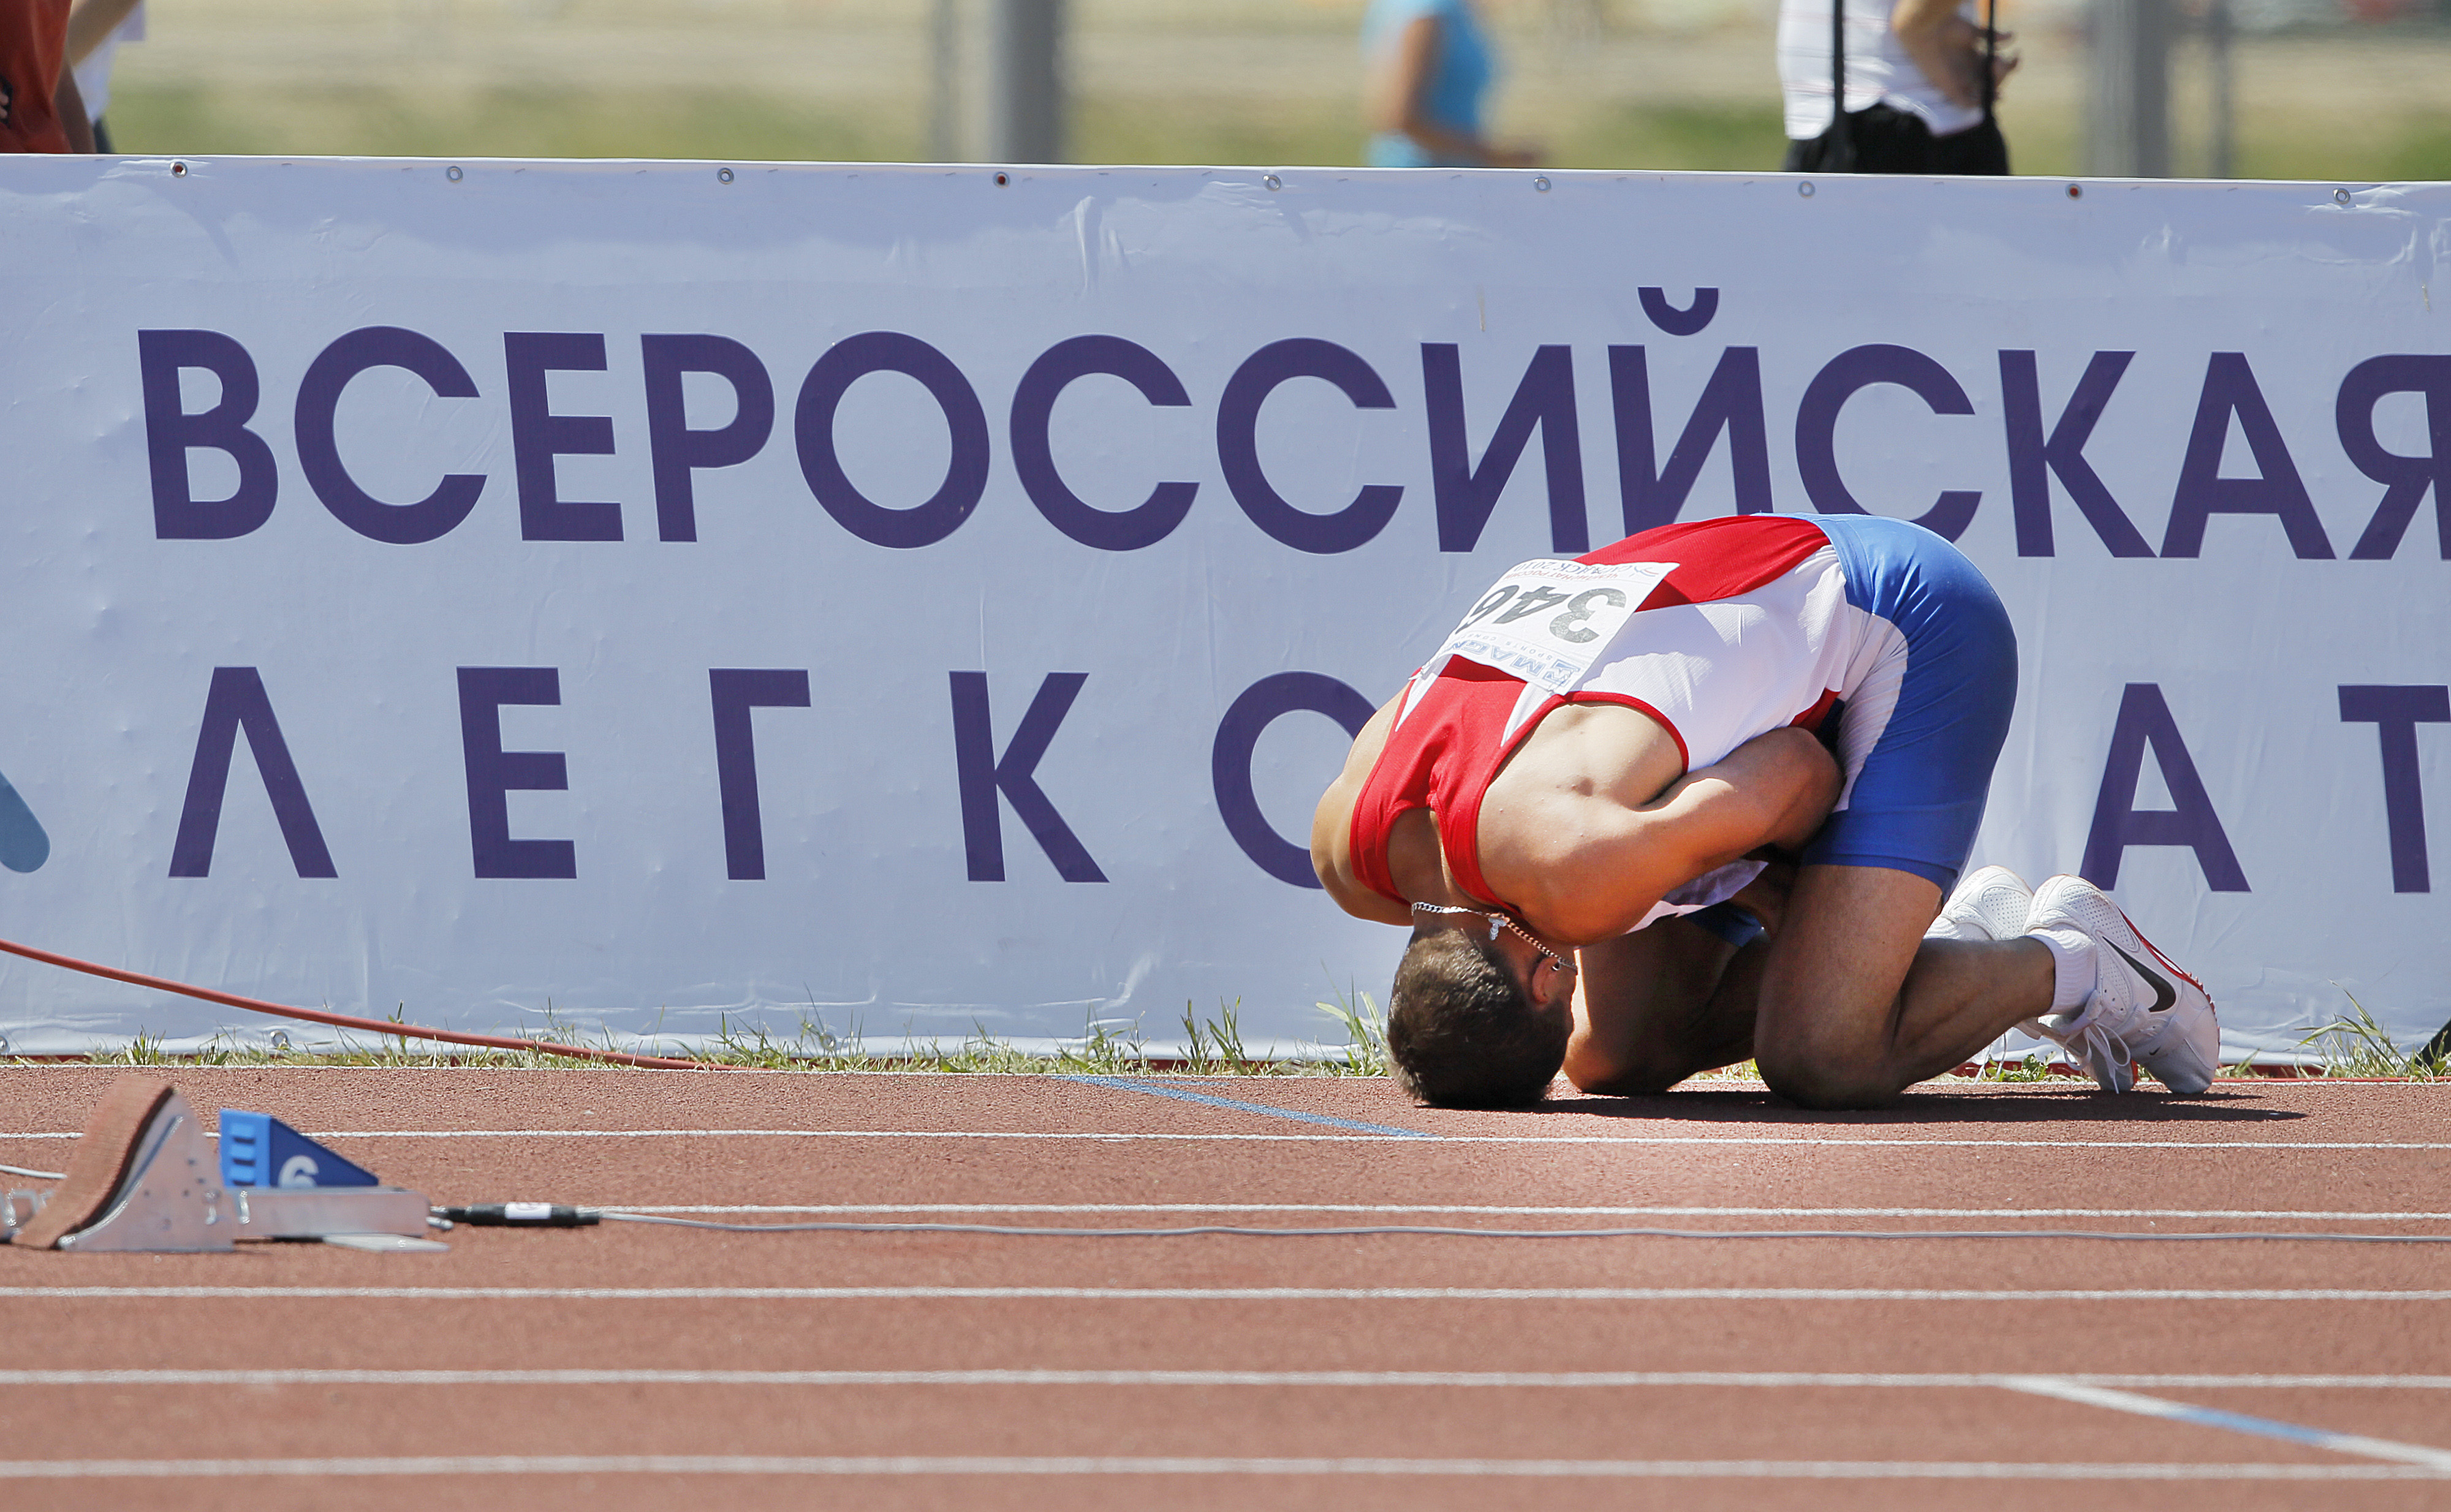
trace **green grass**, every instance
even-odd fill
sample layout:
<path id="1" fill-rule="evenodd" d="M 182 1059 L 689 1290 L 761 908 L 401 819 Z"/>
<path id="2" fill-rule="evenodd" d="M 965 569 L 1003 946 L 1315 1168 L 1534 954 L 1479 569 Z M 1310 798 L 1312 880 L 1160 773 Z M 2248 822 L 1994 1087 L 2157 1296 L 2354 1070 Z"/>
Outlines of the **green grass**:
<path id="1" fill-rule="evenodd" d="M 1381 1077 L 1389 1074 L 1385 1012 L 1368 992 L 1348 989 L 1314 1005 L 1340 1038 L 1321 1041 L 1312 1054 L 1282 1059 L 1254 1054 L 1242 1043 L 1238 1003 L 1222 1004 L 1216 1017 L 1199 1015 L 1188 1002 L 1180 1019 L 1182 1042 L 1151 1049 L 1139 1025 L 1088 1018 L 1080 1036 L 1049 1050 L 1018 1048 L 976 1027 L 960 1041 L 871 1050 L 857 1026 L 837 1031 L 818 1014 L 803 1014 L 791 1037 L 778 1037 L 763 1026 L 721 1024 L 712 1048 L 641 1050 L 717 1068 L 782 1070 L 966 1072 L 970 1073 Z M 142 1029 L 123 1050 L 90 1057 L 88 1064 L 136 1066 L 432 1068 L 453 1066 L 525 1069 L 601 1066 L 554 1054 L 433 1044 L 389 1035 L 364 1044 L 343 1033 L 340 1049 L 292 1049 L 285 1031 L 275 1030 L 269 1047 L 218 1035 L 202 1051 L 173 1052 Z M 2299 1047 L 2321 1058 L 2306 1075 L 2451 1082 L 2451 1030 L 2417 1052 L 2402 1051 L 2359 1000 L 2344 992 L 2350 1010 L 2304 1036 Z M 2015 1062 L 1988 1062 L 1968 1080 L 1984 1084 L 2028 1084 L 2060 1081 L 2089 1085 L 2089 1076 L 2057 1069 L 2051 1057 L 2039 1051 Z M 1696 1074 L 1689 1082 L 1758 1082 L 1756 1065 L 1750 1061 Z M 591 1039 L 561 1024 L 548 1002 L 545 1027 L 528 1038 L 586 1045 Z M 2251 1057 L 2221 1070 L 2223 1081 L 2262 1081 Z M 613 1050 L 609 1036 L 598 1034 L 592 1045 Z M 0 1065 L 35 1063 L 0 1055 Z M 404 1005 L 389 1017 L 403 1023 Z"/>
<path id="2" fill-rule="evenodd" d="M 1386 1014 L 1367 993 L 1351 988 L 1337 994 L 1335 1002 L 1319 1002 L 1315 1006 L 1343 1029 L 1345 1043 L 1339 1070 L 1345 1075 L 1381 1076 L 1389 1074 Z"/>
<path id="3" fill-rule="evenodd" d="M 803 1015 L 794 1035 L 779 1038 L 763 1026 L 720 1025 L 714 1046 L 694 1051 L 646 1049 L 641 1053 L 669 1054 L 716 1068 L 787 1070 L 1315 1076 L 1386 1074 L 1384 1016 L 1367 993 L 1356 993 L 1316 1006 L 1344 1036 L 1343 1044 L 1323 1044 L 1315 1055 L 1282 1060 L 1254 1055 L 1241 1042 L 1238 1005 L 1223 1005 L 1217 1017 L 1197 1016 L 1188 1003 L 1181 1020 L 1186 1038 L 1180 1050 L 1150 1048 L 1138 1026 L 1088 1019 L 1081 1035 L 1047 1051 L 1018 1048 L 977 1029 L 958 1042 L 871 1051 L 857 1029 L 836 1031 L 819 1016 Z M 339 1049 L 293 1049 L 281 1030 L 268 1047 L 219 1034 L 200 1051 L 170 1052 L 158 1037 L 141 1030 L 123 1050 L 89 1057 L 88 1064 L 140 1067 L 372 1067 L 396 1069 L 459 1066 L 519 1069 L 591 1067 L 602 1064 L 534 1051 L 502 1051 L 382 1036 L 368 1043 L 343 1032 Z M 559 1025 L 548 1004 L 546 1028 L 531 1037 L 610 1049 L 609 1038 L 580 1036 Z M 21 1058 L 0 1057 L 0 1066 L 35 1064 Z"/>
<path id="4" fill-rule="evenodd" d="M 1216 1017 L 1201 1016 L 1186 1003 L 1180 1046 L 1151 1049 L 1138 1026 L 1089 1019 L 1080 1036 L 1049 1051 L 1021 1049 L 977 1029 L 958 1042 L 871 1051 L 857 1029 L 836 1031 L 818 1017 L 803 1015 L 794 1035 L 779 1038 L 763 1027 L 722 1025 L 713 1047 L 677 1054 L 713 1068 L 785 1070 L 1150 1075 L 1387 1076 L 1385 1013 L 1368 992 L 1350 990 L 1315 1005 L 1343 1041 L 1322 1041 L 1317 1054 L 1281 1060 L 1252 1054 L 1241 1041 L 1238 1004 L 1223 1004 Z M 542 1053 L 423 1044 L 399 1036 L 362 1044 L 344 1035 L 342 1049 L 292 1050 L 280 1030 L 271 1047 L 219 1038 L 199 1052 L 173 1052 L 141 1030 L 126 1048 L 90 1058 L 89 1064 L 133 1066 L 434 1068 L 455 1066 L 521 1069 L 586 1067 L 598 1064 Z M 2322 1058 L 2312 1075 L 2451 1082 L 2451 1059 L 2434 1048 L 2405 1052 L 2352 994 L 2349 1011 L 2305 1036 L 2300 1046 Z M 2059 1070 L 2039 1051 L 2018 1062 L 1990 1062 L 1970 1080 L 1988 1085 L 2063 1081 L 2090 1085 L 2084 1074 Z M 1757 1082 L 1758 1070 L 1751 1061 L 1697 1074 L 1690 1082 Z M 558 1025 L 548 1005 L 547 1027 L 534 1037 L 580 1044 L 585 1039 Z M 2250 1059 L 2222 1070 L 2224 1081 L 2263 1080 Z M 0 1064 L 34 1064 L 0 1056 Z"/>
<path id="5" fill-rule="evenodd" d="M 434 92 L 402 88 L 253 91 L 216 87 L 131 83 L 114 96 L 108 117 L 121 150 L 135 153 L 711 159 L 724 161 L 907 161 L 925 155 L 923 105 L 829 108 L 822 101 L 750 91 L 674 90 L 647 112 L 630 91 L 528 88 Z M 1089 163 L 1330 166 L 1359 163 L 1363 140 L 1352 99 L 1251 104 L 1225 95 L 1165 100 L 1092 95 L 1076 102 L 1070 156 Z M 1776 100 L 1697 104 L 1554 106 L 1526 128 L 1545 141 L 1555 167 L 1599 169 L 1764 171 L 1777 167 L 1786 146 Z M 2415 110 L 2360 123 L 2251 118 L 2241 124 L 2240 170 L 2244 177 L 2363 181 L 2451 179 L 2451 111 Z M 2073 121 L 2017 112 L 2012 101 L 2005 120 L 2019 172 L 2058 177 L 2078 171 L 2083 147 Z M 2197 167 L 2201 147 L 2182 143 L 2181 171 Z"/>
<path id="6" fill-rule="evenodd" d="M 1256 110 L 1227 99 L 1197 98 L 1175 102 L 1167 108 L 1145 100 L 1090 97 L 1077 102 L 1071 125 L 1070 157 L 1075 162 L 1127 164 L 1200 164 L 1280 167 L 1353 165 L 1360 162 L 1363 141 L 1355 106 L 1343 100 Z"/>
<path id="7" fill-rule="evenodd" d="M 1277 167 L 1356 165 L 1364 143 L 1352 101 L 1332 101 L 1300 108 L 1275 108 L 1258 116 L 1229 101 L 1181 101 L 1165 109 L 1143 100 L 1092 99 L 1082 102 L 1074 123 L 1074 159 L 1085 162 L 1254 165 Z M 1570 111 L 1528 128 L 1547 148 L 1549 165 L 1565 168 L 1755 171 L 1776 168 L 1786 148 L 1779 108 L 1772 103 L 1649 107 L 1613 106 Z"/>
<path id="8" fill-rule="evenodd" d="M 467 157 L 693 158 L 736 161 L 906 161 L 921 151 L 923 122 L 914 109 L 907 121 L 853 109 L 829 109 L 817 103 L 735 91 L 675 91 L 659 94 L 651 112 L 631 92 L 528 88 L 436 93 L 409 89 L 285 90 L 273 95 L 223 88 L 132 86 L 114 93 L 108 117 L 118 150 L 132 154 L 339 155 Z"/>
<path id="9" fill-rule="evenodd" d="M 2451 179 L 2451 113 L 2410 118 L 2402 122 L 2396 134 L 2377 155 L 2384 171 L 2372 176 L 2382 179 L 2410 181 Z"/>
<path id="10" fill-rule="evenodd" d="M 1578 116 L 1546 142 L 1553 161 L 1558 167 L 1697 171 L 1770 171 L 1779 167 L 1787 148 L 1780 107 L 1772 99 L 1761 103 L 1696 104 L 1661 107 L 1620 106 Z"/>
<path id="11" fill-rule="evenodd" d="M 2300 1045 L 2322 1055 L 2327 1074 L 2433 1082 L 2451 1079 L 2451 1068 L 2441 1050 L 2444 1036 L 2415 1052 L 2403 1051 L 2356 997 L 2343 990 L 2351 1011 L 2305 1037 Z"/>

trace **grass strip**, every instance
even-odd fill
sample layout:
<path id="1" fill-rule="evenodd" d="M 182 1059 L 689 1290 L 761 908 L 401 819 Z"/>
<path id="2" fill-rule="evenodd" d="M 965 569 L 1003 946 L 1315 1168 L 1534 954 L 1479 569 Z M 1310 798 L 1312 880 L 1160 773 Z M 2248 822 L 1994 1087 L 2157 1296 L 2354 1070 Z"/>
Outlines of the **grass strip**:
<path id="1" fill-rule="evenodd" d="M 1160 1075 L 1173 1077 L 1383 1077 L 1388 1074 L 1384 1012 L 1369 994 L 1356 992 L 1315 1006 L 1343 1032 L 1343 1043 L 1321 1043 L 1313 1055 L 1253 1053 L 1241 1041 L 1238 1004 L 1224 1005 L 1216 1017 L 1201 1017 L 1186 1004 L 1181 1044 L 1151 1046 L 1133 1026 L 1089 1021 L 1081 1036 L 1049 1049 L 1020 1047 L 977 1029 L 958 1042 L 870 1050 L 856 1031 L 845 1035 L 807 1017 L 792 1038 L 777 1038 L 762 1026 L 723 1029 L 712 1047 L 657 1051 L 714 1069 L 848 1072 Z M 175 1051 L 142 1031 L 122 1050 L 85 1056 L 0 1056 L 0 1065 L 81 1064 L 136 1067 L 295 1067 L 589 1069 L 539 1051 L 424 1050 L 402 1039 L 311 1048 L 293 1047 L 279 1030 L 268 1046 L 222 1035 L 203 1050 Z M 2418 1051 L 2404 1051 L 2353 996 L 2351 1011 L 2305 1036 L 2299 1047 L 2320 1058 L 2312 1065 L 2258 1065 L 2252 1057 L 2221 1069 L 2224 1082 L 2247 1085 L 2281 1078 L 2384 1080 L 2422 1083 L 2451 1081 L 2444 1035 Z M 2085 1074 L 2038 1051 L 2020 1060 L 1969 1064 L 1947 1080 L 2004 1085 L 2091 1082 Z M 1759 1084 L 1758 1069 L 1751 1060 L 1698 1073 L 1684 1084 Z M 568 1038 L 567 1030 L 550 1028 L 536 1038 Z"/>

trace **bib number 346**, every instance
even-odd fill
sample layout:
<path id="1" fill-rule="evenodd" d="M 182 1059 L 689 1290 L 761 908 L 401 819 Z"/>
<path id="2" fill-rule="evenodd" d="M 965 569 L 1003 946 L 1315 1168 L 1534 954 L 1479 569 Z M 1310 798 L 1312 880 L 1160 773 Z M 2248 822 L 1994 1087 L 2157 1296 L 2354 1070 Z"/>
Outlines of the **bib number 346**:
<path id="1" fill-rule="evenodd" d="M 1564 694 L 1578 684 L 1611 638 L 1676 564 L 1656 562 L 1597 565 L 1552 560 L 1538 560 L 1518 565 L 1483 595 L 1442 646 L 1438 659 L 1460 655 L 1519 677 L 1552 693 Z"/>

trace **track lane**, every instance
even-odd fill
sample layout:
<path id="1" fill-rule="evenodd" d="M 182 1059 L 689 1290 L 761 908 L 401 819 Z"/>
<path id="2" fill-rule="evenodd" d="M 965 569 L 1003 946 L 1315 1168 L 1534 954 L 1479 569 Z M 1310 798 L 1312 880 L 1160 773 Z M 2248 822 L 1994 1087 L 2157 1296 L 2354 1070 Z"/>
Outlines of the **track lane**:
<path id="1" fill-rule="evenodd" d="M 2157 1481 L 1899 1480 L 1812 1478 L 1626 1481 L 1390 1475 L 1290 1477 L 1090 1475 L 1053 1481 L 1028 1475 L 805 1477 L 568 1471 L 498 1478 L 463 1473 L 448 1478 L 327 1480 L 289 1478 L 198 1482 L 119 1481 L 88 1483 L 128 1512 L 324 1512 L 342 1497 L 354 1512 L 421 1512 L 437 1504 L 439 1492 L 494 1504 L 514 1501 L 524 1512 L 601 1512 L 606 1506 L 671 1507 L 719 1494 L 728 1507 L 802 1508 L 818 1502 L 883 1512 L 962 1506 L 966 1512 L 1041 1512 L 1057 1498 L 1069 1512 L 1143 1512 L 1154 1504 L 1194 1512 L 1264 1503 L 1274 1512 L 1420 1512 L 1422 1507 L 1462 1503 L 1479 1512 L 1555 1512 L 1563 1503 L 1743 1507 L 1748 1512 L 1893 1512 L 1909 1497 L 1938 1505 L 1978 1504 L 1987 1512 L 2066 1512 L 2073 1494 L 2092 1512 L 2167 1512 L 2189 1488 Z M 2329 1512 L 2427 1512 L 2440 1504 L 2440 1482 L 2297 1483 L 2230 1480 L 2214 1487 L 2224 1512 L 2298 1512 L 2316 1498 Z"/>
<path id="2" fill-rule="evenodd" d="M 10 1300 L 12 1360 L 59 1367 L 627 1367 L 648 1363 L 671 1368 L 1197 1368 L 1238 1369 L 2010 1371 L 2052 1374 L 2190 1371 L 2420 1375 L 2441 1368 L 2446 1304 L 2142 1305 L 2059 1309 L 2009 1304 L 1662 1304 L 1253 1301 L 1197 1304 L 1088 1300 L 779 1302 L 749 1299 L 438 1302 L 408 1299 Z"/>
<path id="3" fill-rule="evenodd" d="M 2451 1211 L 2443 1176 L 2451 1153 L 2433 1151 L 2041 1150 L 1990 1144 L 1959 1149 L 1886 1144 L 1804 1150 L 1709 1145 L 1522 1150 L 1402 1143 L 1309 1148 L 1186 1146 L 1020 1146 L 971 1141 L 827 1143 L 737 1136 L 723 1140 L 543 1142 L 424 1140 L 333 1141 L 343 1153 L 443 1202 L 546 1196 L 589 1205 L 931 1203 L 1300 1203 L 1318 1199 L 1461 1205 L 1508 1203 L 1536 1188 L 1545 1206 L 1773 1206 L 1801 1208 L 2158 1208 L 2171 1207 Z M 2174 1191 L 2202 1194 L 2199 1201 L 2174 1203 Z"/>
<path id="4" fill-rule="evenodd" d="M 109 1459 L 127 1451 L 107 1404 L 130 1404 L 144 1414 L 147 1456 L 171 1458 L 297 1458 L 343 1452 L 364 1456 L 571 1454 L 931 1455 L 1696 1461 L 1957 1461 L 2350 1465 L 2369 1459 L 1988 1388 L 1890 1388 L 1869 1403 L 1862 1391 L 1804 1386 L 1778 1390 L 1775 1418 L 1761 1390 L 1693 1387 L 1497 1394 L 1418 1387 L 1255 1390 L 1205 1387 L 561 1386 L 549 1389 L 475 1384 L 430 1389 L 363 1385 L 246 1387 L 229 1394 L 132 1386 L 53 1386 L 0 1392 L 17 1435 L 40 1441 L 45 1459 Z M 704 1443 L 706 1425 L 720 1424 L 720 1446 Z"/>
<path id="5" fill-rule="evenodd" d="M 304 1129 L 611 1129 L 615 1128 L 863 1129 L 884 1133 L 988 1129 L 1127 1133 L 1138 1130 L 1291 1132 L 1285 1122 L 1215 1109 L 1151 1109 L 1152 1099 L 1056 1077 L 965 1073 L 651 1072 L 616 1069 L 179 1068 L 169 1073 L 206 1113 L 225 1104 L 275 1111 Z M 2151 1090 L 2115 1099 L 2068 1084 L 1926 1083 L 1889 1110 L 1821 1114 L 1786 1106 L 1754 1084 L 1692 1084 L 1682 1091 L 1646 1099 L 1560 1095 L 1536 1111 L 1498 1113 L 1416 1109 L 1384 1081 L 1326 1077 L 1155 1078 L 1153 1082 L 1334 1117 L 1461 1137 L 1585 1138 L 1667 1132 L 1841 1137 L 1867 1134 L 1992 1137 L 2002 1125 L 2051 1139 L 2162 1140 L 2209 1137 L 2316 1142 L 2387 1127 L 2398 1140 L 2451 1143 L 2451 1099 L 2441 1086 L 2303 1082 L 2222 1083 L 2206 1098 L 2177 1099 Z M 121 1067 L 0 1067 L 0 1101 L 7 1129 L 74 1130 Z"/>
<path id="6" fill-rule="evenodd" d="M 2442 1258 L 2419 1247 L 2077 1246 L 2050 1241 L 984 1240 L 948 1235 L 726 1235 L 634 1230 L 460 1234 L 447 1257 L 376 1257 L 293 1246 L 221 1257 L 0 1255 L 0 1296 L 18 1352 L 88 1368 L 503 1368 L 1026 1369 L 1864 1370 L 2424 1373 L 2443 1370 L 2446 1300 L 2041 1302 L 2037 1290 L 2451 1291 Z M 906 1120 L 938 1138 L 705 1137 L 372 1140 L 366 1164 L 441 1197 L 765 1203 L 1282 1203 L 1912 1208 L 2147 1207 L 2121 1226 L 2221 1224 L 2172 1210 L 2451 1212 L 2441 1153 L 2446 1101 L 2400 1089 L 2289 1088 L 2102 1116 L 2108 1099 L 2026 1090 L 1930 1093 L 1895 1113 L 1837 1120 L 1766 1108 L 1756 1091 L 1538 1115 L 1425 1115 L 1371 1083 L 1237 1082 L 1228 1095 L 1357 1121 L 1415 1122 L 1478 1137 L 1522 1126 L 1600 1130 L 1614 1143 L 1463 1144 L 1445 1141 L 984 1141 L 971 1132 L 1281 1131 L 1269 1114 L 1018 1078 L 653 1077 L 606 1072 L 244 1072 L 220 1087 L 180 1074 L 192 1102 L 263 1108 L 304 1128 L 413 1126 L 418 1100 L 473 1077 L 461 1126 L 838 1128 Z M 1582 1458 L 1790 1465 L 1672 1483 L 1680 1505 L 1895 1505 L 1898 1483 L 1782 1480 L 1811 1456 L 1852 1464 L 1966 1458 L 1912 1425 L 1934 1423 L 2007 1463 L 2119 1463 L 2097 1445 L 2137 1443 L 2137 1463 L 2340 1465 L 2340 1454 L 1989 1388 L 1920 1389 L 1903 1413 L 1841 1388 L 1052 1385 L 654 1384 L 555 1384 L 0 1385 L 0 1417 L 24 1399 L 85 1401 L 78 1433 L 160 1421 L 209 1453 L 273 1454 L 204 1438 L 207 1401 L 244 1401 L 292 1425 L 319 1423 L 351 1453 L 452 1454 L 489 1432 L 502 1454 L 572 1453 L 560 1426 L 589 1421 L 622 1453 L 941 1455 L 981 1437 L 1022 1453 L 1264 1455 Z M 65 1296 L 10 1291 L 67 1280 L 86 1287 L 276 1286 L 923 1286 L 1619 1288 L 1616 1300 L 992 1298 Z M 2427 1444 L 2426 1392 L 2206 1387 L 2184 1400 L 2212 1409 Z M 1323 1470 L 1265 1479 L 1270 1506 L 1529 1506 L 1523 1486 L 1454 1473 L 1378 1482 Z M 1068 1505 L 1249 1504 L 1256 1472 L 1044 1478 Z M 724 1477 L 726 1499 L 776 1506 L 856 1495 L 880 1507 L 943 1504 L 944 1476 Z M 2085 1483 L 2096 1506 L 2293 1505 L 2285 1483 Z M 657 1502 L 682 1483 L 632 1469 L 595 1471 L 592 1512 Z M 2326 1506 L 2422 1506 L 2418 1485 L 2325 1480 Z M 39 1131 L 41 1108 L 0 1070 L 0 1126 Z M 401 1488 L 379 1478 L 334 1482 L 353 1505 L 388 1505 Z M 1987 1510 L 2043 1504 L 2022 1482 L 1983 1482 Z M 1747 1286 L 1748 1298 L 1630 1300 L 1630 1290 Z M 552 1504 L 563 1490 L 550 1476 L 517 1478 L 521 1504 Z M 252 1506 L 286 1504 L 273 1480 L 225 1482 Z M 993 1477 L 960 1481 L 965 1505 L 1000 1504 Z M 109 1482 L 122 1505 L 165 1504 L 136 1482 Z M 1983 1227 L 2069 1220 L 1990 1214 Z M 1702 1213 L 1694 1224 L 1788 1220 Z"/>

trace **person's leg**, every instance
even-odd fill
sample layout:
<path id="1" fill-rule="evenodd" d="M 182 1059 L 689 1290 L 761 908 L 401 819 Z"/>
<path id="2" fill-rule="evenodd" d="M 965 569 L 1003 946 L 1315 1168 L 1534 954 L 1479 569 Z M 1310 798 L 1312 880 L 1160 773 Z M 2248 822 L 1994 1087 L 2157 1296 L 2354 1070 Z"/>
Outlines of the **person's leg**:
<path id="1" fill-rule="evenodd" d="M 1753 1053 L 1754 1002 L 1768 949 L 1757 939 L 1743 944 L 1685 918 L 1668 918 L 1646 929 L 1579 952 L 1574 1028 L 1563 1069 L 1570 1081 L 1584 1091 L 1633 1094 L 1662 1090 L 1695 1072 L 1742 1061 Z"/>
<path id="2" fill-rule="evenodd" d="M 1987 121 L 1966 130 L 1933 139 L 1932 149 L 1936 172 L 1953 175 L 2006 176 L 2010 170 L 2007 145 L 1996 122 Z"/>
<path id="3" fill-rule="evenodd" d="M 1843 144 L 1826 131 L 1822 136 L 1802 141 L 1791 140 L 1782 170 L 1790 172 L 1842 173 L 1925 173 L 1933 171 L 1930 134 L 1919 119 L 1877 104 L 1863 110 L 1848 112 Z"/>
<path id="4" fill-rule="evenodd" d="M 1855 143 L 1854 172 L 1865 173 L 1927 174 L 1935 171 L 1931 135 L 1919 117 L 1884 106 L 1875 106 L 1849 116 Z"/>
<path id="5" fill-rule="evenodd" d="M 2013 634 L 1996 595 L 1969 561 L 1933 533 L 1881 517 L 1833 517 L 1825 523 L 1846 569 L 1850 602 L 1894 632 L 1893 649 L 1852 690 L 1838 734 L 1842 757 L 1856 773 L 1822 832 L 1809 844 L 1765 970 L 1756 1029 L 1755 1058 L 1773 1088 L 1810 1107 L 1866 1107 L 1964 1061 L 2010 1026 L 2051 1010 L 2055 982 L 2053 955 L 2041 942 L 1924 939 L 1972 845 L 2011 714 L 2017 672 Z"/>
<path id="6" fill-rule="evenodd" d="M 2036 940 L 1971 941 L 1924 938 L 1942 899 L 1936 885 L 1921 876 L 1882 867 L 1810 864 L 1799 872 L 1780 935 L 1765 952 L 1756 1011 L 1754 1051 L 1766 1082 L 1784 1097 L 1814 1108 L 1862 1108 L 1887 1102 L 1905 1088 L 1960 1065 L 2011 1026 L 2051 1009 L 2055 969 L 2050 952 Z"/>

